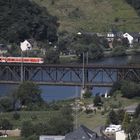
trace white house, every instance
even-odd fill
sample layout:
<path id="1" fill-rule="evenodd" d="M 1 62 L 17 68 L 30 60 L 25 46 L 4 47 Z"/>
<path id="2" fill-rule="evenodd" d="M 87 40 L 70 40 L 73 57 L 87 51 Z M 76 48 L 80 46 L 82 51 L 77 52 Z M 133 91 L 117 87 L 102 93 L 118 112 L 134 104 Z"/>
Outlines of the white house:
<path id="1" fill-rule="evenodd" d="M 108 32 L 107 35 L 107 40 L 109 41 L 113 41 L 115 36 L 115 34 L 111 32 Z"/>
<path id="2" fill-rule="evenodd" d="M 130 47 L 133 47 L 133 42 L 134 38 L 128 33 L 124 33 L 123 36 L 125 38 L 127 38 L 129 43 Z"/>
<path id="3" fill-rule="evenodd" d="M 121 130 L 121 125 L 116 125 L 110 124 L 112 125 L 108 125 L 110 126 L 106 128 L 105 131 L 107 133 L 114 133 Z"/>
<path id="4" fill-rule="evenodd" d="M 20 47 L 22 51 L 31 50 L 32 49 L 32 45 L 26 40 L 25 41 L 20 43 Z"/>
<path id="5" fill-rule="evenodd" d="M 117 132 L 116 133 L 116 140 L 126 140 L 127 138 L 127 133 L 126 135 L 124 131 L 119 131 Z"/>

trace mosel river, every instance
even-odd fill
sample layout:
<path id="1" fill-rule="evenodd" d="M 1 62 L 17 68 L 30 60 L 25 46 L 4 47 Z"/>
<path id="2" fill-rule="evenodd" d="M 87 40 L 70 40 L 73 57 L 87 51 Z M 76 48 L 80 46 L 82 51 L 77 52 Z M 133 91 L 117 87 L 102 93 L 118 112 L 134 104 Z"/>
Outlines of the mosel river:
<path id="1" fill-rule="evenodd" d="M 81 90 L 81 87 L 77 87 L 73 86 L 74 87 L 64 86 L 47 86 L 43 85 L 45 86 L 40 86 L 40 87 L 42 91 L 42 96 L 45 101 L 60 100 L 73 98 L 80 94 Z M 97 61 L 90 62 L 90 63 L 95 64 L 123 64 L 127 64 L 131 62 L 138 63 L 138 62 L 140 59 L 140 55 L 134 55 L 136 56 L 129 55 L 131 56 L 125 56 L 109 58 L 104 58 Z M 0 96 L 5 96 L 3 95 L 11 94 L 11 92 L 13 92 L 16 87 L 15 85 L 1 84 L 0 87 Z M 94 87 L 92 90 L 92 94 L 94 95 L 98 93 L 103 94 L 106 92 L 109 92 L 110 88 L 106 87 Z"/>

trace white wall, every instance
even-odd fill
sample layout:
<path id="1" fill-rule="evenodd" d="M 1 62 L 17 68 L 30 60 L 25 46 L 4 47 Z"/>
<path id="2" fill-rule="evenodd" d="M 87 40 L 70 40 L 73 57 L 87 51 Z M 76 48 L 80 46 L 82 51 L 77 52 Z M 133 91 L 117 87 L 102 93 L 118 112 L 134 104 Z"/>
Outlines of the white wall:
<path id="1" fill-rule="evenodd" d="M 65 136 L 41 136 L 40 135 L 39 140 L 64 140 Z"/>
<path id="2" fill-rule="evenodd" d="M 119 131 L 117 132 L 116 133 L 116 140 L 126 140 L 127 136 L 124 132 L 125 131 Z"/>

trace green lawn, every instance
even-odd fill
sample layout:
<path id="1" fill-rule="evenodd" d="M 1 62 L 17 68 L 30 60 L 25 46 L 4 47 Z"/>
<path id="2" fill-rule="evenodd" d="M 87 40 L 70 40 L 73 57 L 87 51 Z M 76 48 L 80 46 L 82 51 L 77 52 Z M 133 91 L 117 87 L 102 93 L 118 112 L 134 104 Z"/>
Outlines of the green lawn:
<path id="1" fill-rule="evenodd" d="M 96 115 L 95 113 L 90 114 L 82 113 L 78 118 L 78 122 L 79 126 L 81 124 L 83 124 L 89 128 L 93 130 L 94 129 L 100 125 L 106 124 L 105 123 L 106 119 L 106 115 L 101 115 L 101 111 L 97 111 Z"/>
<path id="2" fill-rule="evenodd" d="M 49 118 L 52 118 L 50 117 L 56 115 L 58 111 L 22 111 L 18 113 L 20 113 L 20 119 L 18 120 L 14 120 L 13 117 L 13 113 L 15 112 L 6 113 L 2 113 L 0 114 L 0 118 L 4 118 L 9 120 L 13 123 L 11 124 L 14 124 L 14 128 L 20 128 L 22 124 L 22 122 L 29 120 L 36 123 L 40 122 L 44 122 L 48 121 Z"/>

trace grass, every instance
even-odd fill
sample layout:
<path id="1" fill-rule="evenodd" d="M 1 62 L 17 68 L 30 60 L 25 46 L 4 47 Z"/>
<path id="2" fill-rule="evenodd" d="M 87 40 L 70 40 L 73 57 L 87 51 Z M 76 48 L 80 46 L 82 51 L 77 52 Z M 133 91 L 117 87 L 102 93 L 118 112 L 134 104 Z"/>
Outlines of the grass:
<path id="1" fill-rule="evenodd" d="M 51 14 L 57 16 L 59 19 L 60 26 L 59 31 L 63 31 L 66 30 L 70 32 L 74 32 L 83 31 L 101 32 L 110 31 L 111 27 L 116 25 L 118 29 L 126 31 L 138 31 L 140 27 L 140 19 L 137 14 L 135 10 L 129 5 L 126 2 L 126 0 L 84 0 L 86 1 L 80 0 L 33 0 L 37 3 L 42 6 L 45 6 Z M 114 19 L 118 19 L 117 23 Z M 54 1 L 54 3 L 51 2 Z"/>
<path id="2" fill-rule="evenodd" d="M 79 126 L 81 124 L 83 124 L 92 130 L 101 125 L 105 124 L 106 119 L 106 115 L 101 115 L 101 111 L 97 111 L 96 115 L 95 113 L 94 113 L 89 114 L 83 113 L 78 117 L 78 122 Z"/>
<path id="3" fill-rule="evenodd" d="M 18 120 L 14 120 L 13 117 L 13 113 L 15 112 L 6 113 L 2 113 L 0 114 L 0 118 L 4 118 L 10 120 L 13 125 L 14 123 L 14 128 L 20 128 L 23 122 L 26 121 L 30 120 L 31 121 L 34 123 L 43 122 L 47 122 L 51 116 L 55 116 L 56 115 L 58 111 L 23 111 L 19 112 L 20 114 L 20 119 Z"/>
<path id="4" fill-rule="evenodd" d="M 0 140 L 22 140 L 20 138 L 16 137 L 9 137 L 5 138 L 0 138 Z"/>

